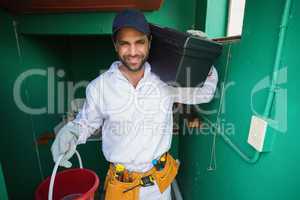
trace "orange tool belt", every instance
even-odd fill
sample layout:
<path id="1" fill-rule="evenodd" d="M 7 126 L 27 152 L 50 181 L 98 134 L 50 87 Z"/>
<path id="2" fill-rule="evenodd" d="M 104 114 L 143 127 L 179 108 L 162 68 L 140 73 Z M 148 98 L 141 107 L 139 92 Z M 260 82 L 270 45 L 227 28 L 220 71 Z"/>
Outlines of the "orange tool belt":
<path id="1" fill-rule="evenodd" d="M 165 191 L 175 178 L 177 174 L 179 165 L 173 157 L 168 153 L 166 155 L 166 162 L 164 168 L 158 171 L 155 167 L 152 168 L 148 171 L 144 173 L 134 172 L 129 172 L 128 177 L 129 182 L 121 182 L 116 178 L 116 174 L 115 167 L 111 164 L 107 174 L 104 187 L 105 193 L 105 200 L 139 200 L 139 190 L 141 186 L 141 181 L 143 177 L 149 176 L 155 180 L 161 193 Z"/>

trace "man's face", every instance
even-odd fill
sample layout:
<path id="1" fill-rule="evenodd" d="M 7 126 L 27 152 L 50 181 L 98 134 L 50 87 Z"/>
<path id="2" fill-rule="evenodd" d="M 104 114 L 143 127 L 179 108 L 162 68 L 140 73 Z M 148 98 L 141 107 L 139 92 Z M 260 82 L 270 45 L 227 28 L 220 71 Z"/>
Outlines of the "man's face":
<path id="1" fill-rule="evenodd" d="M 147 35 L 132 28 L 127 27 L 120 30 L 119 30 L 116 37 L 115 48 L 118 54 L 120 60 L 125 67 L 129 70 L 133 72 L 137 72 L 137 71 L 141 70 L 148 57 L 149 53 L 150 46 L 150 42 L 147 36 Z"/>

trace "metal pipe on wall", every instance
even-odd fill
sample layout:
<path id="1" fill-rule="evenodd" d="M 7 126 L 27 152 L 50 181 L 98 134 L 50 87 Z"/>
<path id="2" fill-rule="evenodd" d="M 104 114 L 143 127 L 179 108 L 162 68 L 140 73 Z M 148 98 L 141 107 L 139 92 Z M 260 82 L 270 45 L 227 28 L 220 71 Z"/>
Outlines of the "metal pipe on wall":
<path id="1" fill-rule="evenodd" d="M 264 112 L 263 117 L 268 118 L 270 114 L 272 108 L 273 100 L 275 96 L 276 90 L 276 86 L 278 77 L 278 73 L 277 73 L 280 67 L 280 63 L 282 55 L 283 46 L 285 38 L 288 21 L 292 3 L 292 0 L 286 0 L 285 5 L 282 16 L 281 21 L 278 39 L 275 58 L 274 61 L 273 73 L 271 85 L 268 95 L 267 100 L 266 106 Z M 258 160 L 260 156 L 260 152 L 256 151 L 252 157 L 247 156 L 244 152 L 240 150 L 240 149 L 229 137 L 224 134 L 220 134 L 225 142 L 244 160 L 248 163 L 256 163 Z M 219 121 L 219 114 L 217 117 L 217 121 Z M 220 105 L 221 107 L 222 103 L 220 100 Z"/>

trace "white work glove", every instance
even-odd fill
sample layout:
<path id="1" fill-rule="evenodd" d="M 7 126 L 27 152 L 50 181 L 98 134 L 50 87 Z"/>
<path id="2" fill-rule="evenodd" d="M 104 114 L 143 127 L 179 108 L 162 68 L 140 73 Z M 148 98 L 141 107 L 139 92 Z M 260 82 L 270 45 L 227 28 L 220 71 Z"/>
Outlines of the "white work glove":
<path id="1" fill-rule="evenodd" d="M 74 155 L 78 141 L 79 133 L 79 125 L 75 123 L 71 122 L 68 122 L 58 133 L 51 147 L 51 150 L 54 162 L 57 162 L 58 158 L 61 156 L 59 155 L 64 155 L 64 156 L 59 165 L 68 168 L 72 167 L 72 163 L 68 160 Z"/>

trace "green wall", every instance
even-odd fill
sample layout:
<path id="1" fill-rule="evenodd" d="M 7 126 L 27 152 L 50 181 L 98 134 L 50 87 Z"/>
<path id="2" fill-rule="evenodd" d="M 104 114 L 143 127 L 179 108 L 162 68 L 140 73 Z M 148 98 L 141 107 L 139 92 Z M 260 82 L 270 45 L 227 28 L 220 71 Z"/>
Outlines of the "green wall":
<path id="1" fill-rule="evenodd" d="M 98 75 L 103 60 L 92 53 L 92 48 L 88 52 L 93 55 L 93 59 L 87 58 L 87 54 L 86 50 L 80 46 L 80 40 L 73 41 L 73 38 L 60 36 L 43 36 L 19 35 L 20 57 L 17 53 L 17 45 L 13 46 L 16 42 L 12 27 L 9 27 L 13 20 L 6 12 L 1 12 L 3 19 L 7 19 L 7 30 L 11 29 L 11 33 L 7 34 L 1 33 L 4 45 L 0 47 L 4 59 L 1 60 L 1 65 L 5 70 L 2 79 L 10 82 L 9 85 L 2 85 L 4 93 L 8 97 L 3 104 L 3 111 L 8 114 L 3 127 L 3 134 L 1 134 L 1 161 L 3 165 L 4 176 L 6 177 L 9 196 L 12 199 L 33 199 L 34 192 L 38 185 L 43 179 L 51 174 L 53 167 L 52 157 L 50 151 L 52 139 L 47 144 L 35 145 L 38 138 L 46 133 L 53 132 L 53 127 L 61 121 L 62 117 L 68 109 L 67 96 L 67 84 L 70 83 L 76 84 L 80 81 L 90 81 Z M 49 102 L 48 97 L 54 102 L 52 111 L 47 109 L 50 113 L 38 114 L 28 114 L 23 112 L 17 107 L 13 98 L 13 85 L 21 73 L 30 71 L 41 70 L 46 73 L 52 69 L 54 70 L 53 85 L 54 89 L 52 94 L 47 93 L 48 89 L 48 80 L 46 76 L 39 76 L 37 75 L 27 78 L 22 85 L 21 89 L 22 97 L 26 105 L 34 108 L 47 107 Z M 88 145 L 79 146 L 79 150 L 85 167 L 93 169 L 100 177 L 103 181 L 106 173 L 107 164 L 101 151 L 100 142 L 89 142 Z M 63 110 L 59 110 L 58 95 L 59 95 L 58 84 L 64 84 L 64 95 Z M 75 94 L 76 97 L 84 97 L 84 87 Z M 105 43 L 109 44 L 108 39 L 100 38 L 99 42 L 103 45 Z M 65 73 L 64 77 L 60 77 L 56 74 L 62 69 Z M 76 159 L 72 159 L 74 166 L 78 166 Z M 11 49 L 16 50 L 15 54 L 9 51 Z M 81 54 L 81 69 L 79 65 L 80 58 Z M 79 48 L 82 52 L 75 53 Z M 29 182 L 25 186 L 24 182 Z M 17 123 L 16 127 L 13 123 Z"/>
<path id="2" fill-rule="evenodd" d="M 300 176 L 298 164 L 300 159 L 297 149 L 297 143 L 300 139 L 297 129 L 297 114 L 300 110 L 296 102 L 299 98 L 299 94 L 296 90 L 299 80 L 296 76 L 299 72 L 299 59 L 296 59 L 299 40 L 298 36 L 300 29 L 299 23 L 300 17 L 299 13 L 300 1 L 293 1 L 291 15 L 284 44 L 280 68 L 287 67 L 287 82 L 280 83 L 278 91 L 288 91 L 287 101 L 283 99 L 274 101 L 272 116 L 279 110 L 287 106 L 287 113 L 283 113 L 278 122 L 282 125 L 287 117 L 287 130 L 278 131 L 272 128 L 267 131 L 276 135 L 272 151 L 268 153 L 263 153 L 257 163 L 251 164 L 245 162 L 218 134 L 216 138 L 216 170 L 209 171 L 213 141 L 214 128 L 209 129 L 206 125 L 201 129 L 191 129 L 191 135 L 181 135 L 179 141 L 179 156 L 182 164 L 178 178 L 181 189 L 185 200 L 198 199 L 204 199 L 215 200 L 219 199 L 228 200 L 245 200 L 262 199 L 269 200 L 273 199 L 280 200 L 286 199 L 293 200 L 299 199 L 299 182 Z M 226 129 L 221 130 L 220 134 L 226 134 L 237 147 L 249 157 L 253 156 L 255 151 L 247 142 L 251 117 L 255 111 L 259 114 L 263 114 L 267 98 L 267 88 L 255 93 L 253 97 L 253 110 L 251 106 L 251 91 L 260 81 L 272 74 L 280 23 L 285 1 L 263 1 L 254 0 L 247 1 L 246 6 L 242 39 L 238 42 L 226 45 L 222 56 L 216 64 L 220 76 L 219 89 L 212 103 L 200 107 L 205 110 L 218 109 L 220 97 L 220 87 L 224 80 L 230 84 L 227 89 L 224 98 L 225 111 L 219 116 L 223 126 L 233 124 L 235 130 L 225 133 Z M 216 114 L 207 115 L 199 112 L 200 117 L 209 124 L 215 125 L 216 119 Z M 227 78 L 224 79 L 227 59 L 229 55 Z M 182 132 L 188 133 L 187 127 L 183 127 Z"/>
<path id="3" fill-rule="evenodd" d="M 3 200 L 8 200 L 6 185 L 3 174 L 1 164 L 0 165 L 0 198 Z"/>
<path id="4" fill-rule="evenodd" d="M 205 31 L 209 38 L 213 38 L 222 37 L 226 36 L 227 24 L 227 18 L 228 4 L 228 0 L 207 0 L 207 7 L 205 25 Z"/>
<path id="5" fill-rule="evenodd" d="M 20 64 L 13 27 L 13 18 L 6 13 L 1 11 L 0 14 L 1 22 L 1 27 L 3 27 L 0 32 L 0 53 L 1 57 L 0 61 L 1 71 L 1 79 L 4 82 L 1 84 L 2 104 L 1 102 L 2 123 L 0 144 L 1 148 L 0 155 L 4 175 L 7 185 L 7 189 L 10 197 L 12 196 L 21 198 L 22 193 L 26 193 L 25 187 L 31 190 L 34 191 L 34 186 L 30 184 L 32 181 L 36 182 L 40 180 L 39 168 L 37 164 L 37 157 L 35 153 L 35 148 L 31 120 L 30 116 L 26 115 L 16 107 L 13 97 L 13 90 L 14 82 L 17 78 L 26 68 Z M 29 88 L 24 83 L 21 96 L 27 104 L 29 96 L 24 93 Z M 28 182 L 30 183 L 24 187 L 24 182 Z M 35 174 L 27 172 L 35 172 Z"/>
<path id="6" fill-rule="evenodd" d="M 196 0 L 195 9 L 195 28 L 202 31 L 206 33 L 209 38 L 213 38 L 224 37 L 226 36 L 227 26 L 228 2 L 228 0 Z"/>

